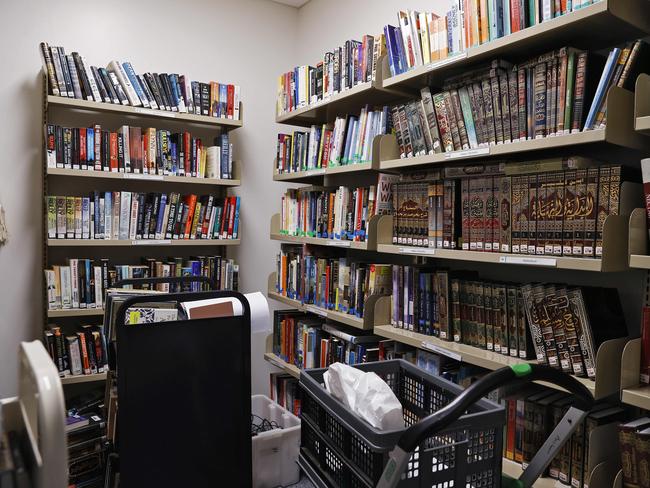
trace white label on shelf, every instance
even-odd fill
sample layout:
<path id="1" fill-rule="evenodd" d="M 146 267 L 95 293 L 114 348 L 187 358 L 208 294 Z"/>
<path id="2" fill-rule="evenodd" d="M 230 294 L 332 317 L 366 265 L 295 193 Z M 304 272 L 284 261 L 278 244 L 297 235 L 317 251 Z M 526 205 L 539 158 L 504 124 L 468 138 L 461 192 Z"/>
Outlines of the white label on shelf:
<path id="1" fill-rule="evenodd" d="M 305 306 L 305 310 L 307 311 L 323 317 L 327 317 L 327 311 L 319 307 L 318 307 L 311 305 L 307 305 L 309 306 Z"/>
<path id="2" fill-rule="evenodd" d="M 327 246 L 344 247 L 350 247 L 351 245 L 351 241 L 335 240 L 328 240 L 327 242 Z"/>
<path id="3" fill-rule="evenodd" d="M 163 175 L 152 175 L 148 174 L 132 173 L 125 173 L 124 172 L 123 177 L 127 179 L 136 179 L 145 180 L 162 181 L 163 179 Z"/>
<path id="4" fill-rule="evenodd" d="M 481 155 L 486 155 L 490 153 L 490 146 L 487 147 L 477 148 L 465 150 L 455 151 L 444 153 L 445 159 L 453 159 L 471 157 Z"/>
<path id="5" fill-rule="evenodd" d="M 166 117 L 172 118 L 176 118 L 177 112 L 172 112 L 159 110 L 155 110 L 147 109 L 139 107 L 135 107 L 134 110 L 137 113 L 148 115 Z"/>
<path id="6" fill-rule="evenodd" d="M 132 240 L 132 245 L 160 245 L 171 244 L 171 240 L 167 239 L 144 239 L 142 240 Z"/>
<path id="7" fill-rule="evenodd" d="M 438 62 L 431 63 L 426 67 L 427 71 L 431 71 L 444 66 L 451 64 L 467 57 L 467 51 L 454 55 L 453 55 L 445 59 Z"/>
<path id="8" fill-rule="evenodd" d="M 325 174 L 326 171 L 325 168 L 320 168 L 322 169 L 318 169 L 310 170 L 306 171 L 304 175 L 307 176 L 312 176 Z"/>
<path id="9" fill-rule="evenodd" d="M 402 254 L 416 254 L 433 255 L 435 254 L 435 250 L 434 248 L 412 247 L 400 247 L 399 249 L 399 253 Z"/>
<path id="10" fill-rule="evenodd" d="M 434 344 L 429 343 L 425 341 L 422 341 L 421 346 L 423 348 L 440 354 L 448 357 L 457 361 L 461 361 L 461 355 L 438 346 Z"/>
<path id="11" fill-rule="evenodd" d="M 500 263 L 513 264 L 519 264 L 537 266 L 542 266 L 557 267 L 557 259 L 553 258 L 537 257 L 513 256 L 500 256 L 499 261 Z"/>

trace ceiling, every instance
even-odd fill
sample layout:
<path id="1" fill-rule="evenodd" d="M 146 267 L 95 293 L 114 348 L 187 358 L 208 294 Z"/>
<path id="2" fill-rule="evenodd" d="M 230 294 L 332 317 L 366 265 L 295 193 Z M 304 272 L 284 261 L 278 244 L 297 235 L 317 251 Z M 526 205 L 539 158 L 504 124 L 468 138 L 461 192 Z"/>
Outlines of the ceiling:
<path id="1" fill-rule="evenodd" d="M 309 0 L 270 0 L 273 1 L 273 2 L 291 6 L 294 7 L 299 8 L 309 2 Z"/>

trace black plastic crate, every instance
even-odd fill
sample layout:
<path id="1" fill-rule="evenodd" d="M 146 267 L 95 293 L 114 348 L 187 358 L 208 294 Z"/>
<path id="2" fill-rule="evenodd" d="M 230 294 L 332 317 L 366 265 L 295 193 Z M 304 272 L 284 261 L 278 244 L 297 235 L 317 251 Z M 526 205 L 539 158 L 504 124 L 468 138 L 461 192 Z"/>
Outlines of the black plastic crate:
<path id="1" fill-rule="evenodd" d="M 301 371 L 300 384 L 302 391 L 302 456 L 329 485 L 336 488 L 375 487 L 388 459 L 388 453 L 395 445 L 403 430 L 383 431 L 376 429 L 355 414 L 327 392 L 324 386 L 323 375 L 327 369 Z M 454 423 L 443 431 L 425 439 L 412 455 L 399 487 L 407 488 L 499 487 L 501 482 L 502 438 L 505 415 L 503 407 L 483 398 Z M 374 372 L 387 382 L 402 404 L 405 425 L 409 426 L 445 406 L 462 392 L 462 388 L 441 378 L 433 376 L 403 360 L 394 360 L 357 365 L 358 369 Z"/>

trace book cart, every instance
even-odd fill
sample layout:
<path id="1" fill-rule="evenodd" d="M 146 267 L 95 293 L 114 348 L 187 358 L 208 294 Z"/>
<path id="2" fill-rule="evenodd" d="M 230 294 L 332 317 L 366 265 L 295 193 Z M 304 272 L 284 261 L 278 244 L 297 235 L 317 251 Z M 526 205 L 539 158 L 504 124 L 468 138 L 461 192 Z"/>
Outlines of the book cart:
<path id="1" fill-rule="evenodd" d="M 452 269 L 478 270 L 482 276 L 516 282 L 539 281 L 621 288 L 627 297 L 624 307 L 630 337 L 607 341 L 598 348 L 596 359 L 597 379 L 576 378 L 594 397 L 650 410 L 650 387 L 639 387 L 640 340 L 634 338 L 640 331 L 642 305 L 649 303 L 650 277 L 650 260 L 644 209 L 636 208 L 642 204 L 640 186 L 626 183 L 623 188 L 620 215 L 607 217 L 603 232 L 604 244 L 602 258 L 581 258 L 558 256 L 539 256 L 398 246 L 392 243 L 392 216 L 378 216 L 371 219 L 365 243 L 283 235 L 279 215 L 273 215 L 270 224 L 270 240 L 327 247 L 349 257 L 356 256 L 369 262 L 395 264 L 437 264 Z M 376 79 L 276 117 L 278 123 L 300 127 L 333 122 L 337 115 L 357 114 L 362 107 L 395 103 L 415 96 L 423 86 L 440 87 L 445 78 L 458 75 L 492 59 L 503 58 L 515 62 L 528 56 L 567 46 L 585 49 L 601 49 L 624 41 L 647 36 L 650 31 L 647 2 L 634 0 L 601 0 L 581 9 L 467 50 L 461 54 L 421 66 L 391 78 L 387 58 L 380 59 Z M 613 86 L 607 94 L 607 128 L 472 149 L 400 159 L 396 138 L 392 135 L 377 136 L 373 142 L 371 162 L 278 174 L 273 172 L 273 181 L 317 185 L 329 187 L 341 185 L 360 186 L 376 183 L 376 172 L 399 173 L 451 164 L 457 166 L 488 161 L 521 161 L 561 155 L 575 154 L 638 167 L 639 160 L 650 155 L 650 76 L 640 75 L 634 92 Z M 390 326 L 391 297 L 374 297 L 366 304 L 364 318 L 323 309 L 283 295 L 276 289 L 276 275 L 274 271 L 269 275 L 267 296 L 292 308 L 313 313 L 331 321 L 370 331 L 378 336 L 491 370 L 520 363 L 518 359 L 478 348 Z M 607 426 L 592 431 L 585 471 L 590 488 L 621 486 L 620 459 L 607 448 L 617 444 L 617 430 Z M 269 336 L 264 358 L 287 374 L 299 379 L 302 371 L 275 354 Z M 517 478 L 522 473 L 521 464 L 502 458 L 501 469 L 506 474 Z M 534 485 L 543 487 L 562 486 L 556 479 L 540 478 Z M 561 389 L 547 382 L 539 381 L 544 386 Z"/>
<path id="2" fill-rule="evenodd" d="M 113 486 L 115 472 L 119 471 L 120 487 L 143 486 L 153 483 L 157 486 L 205 486 L 216 479 L 232 482 L 232 485 L 251 486 L 250 388 L 250 308 L 244 296 L 236 292 L 222 291 L 203 291 L 139 295 L 128 298 L 118 305 L 114 323 L 117 340 L 110 347 L 111 378 L 116 378 L 118 399 L 117 435 L 107 471 L 107 486 Z M 125 324 L 126 311 L 132 307 L 153 306 L 157 303 L 178 303 L 209 299 L 232 299 L 241 302 L 243 314 L 229 317 L 192 319 L 134 325 Z M 213 288 L 214 284 L 208 277 L 173 277 L 122 280 L 115 285 L 152 285 L 165 283 L 186 285 L 197 283 Z M 214 371 L 228 372 L 227 379 Z"/>

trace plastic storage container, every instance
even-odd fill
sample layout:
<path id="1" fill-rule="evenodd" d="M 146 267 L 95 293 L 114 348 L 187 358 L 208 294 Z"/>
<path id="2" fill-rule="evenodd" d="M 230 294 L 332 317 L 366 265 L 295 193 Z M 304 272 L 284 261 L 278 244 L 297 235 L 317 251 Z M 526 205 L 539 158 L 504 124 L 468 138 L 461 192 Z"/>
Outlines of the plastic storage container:
<path id="1" fill-rule="evenodd" d="M 327 392 L 323 384 L 323 375 L 327 369 L 301 370 L 300 383 L 302 394 L 301 412 L 302 426 L 302 442 L 299 462 L 321 488 L 374 488 L 388 459 L 388 453 L 395 445 L 404 430 L 382 431 L 376 429 L 355 414 Z M 442 431 L 428 438 L 415 449 L 399 488 L 424 488 L 499 487 L 501 480 L 502 446 L 502 432 L 505 421 L 504 407 L 483 398 L 460 418 Z M 387 382 L 402 404 L 405 424 L 410 425 L 447 405 L 463 391 L 461 387 L 441 378 L 433 376 L 403 360 L 392 360 L 356 365 L 361 370 L 374 372 Z"/>
<path id="2" fill-rule="evenodd" d="M 278 486 L 287 486 L 298 482 L 300 475 L 297 459 L 299 454 L 301 423 L 300 419 L 264 395 L 253 395 L 251 399 L 252 403 L 252 414 L 266 420 L 277 423 L 281 428 L 260 433 L 252 437 L 253 488 L 274 488 Z M 259 419 L 253 419 L 258 423 Z"/>

